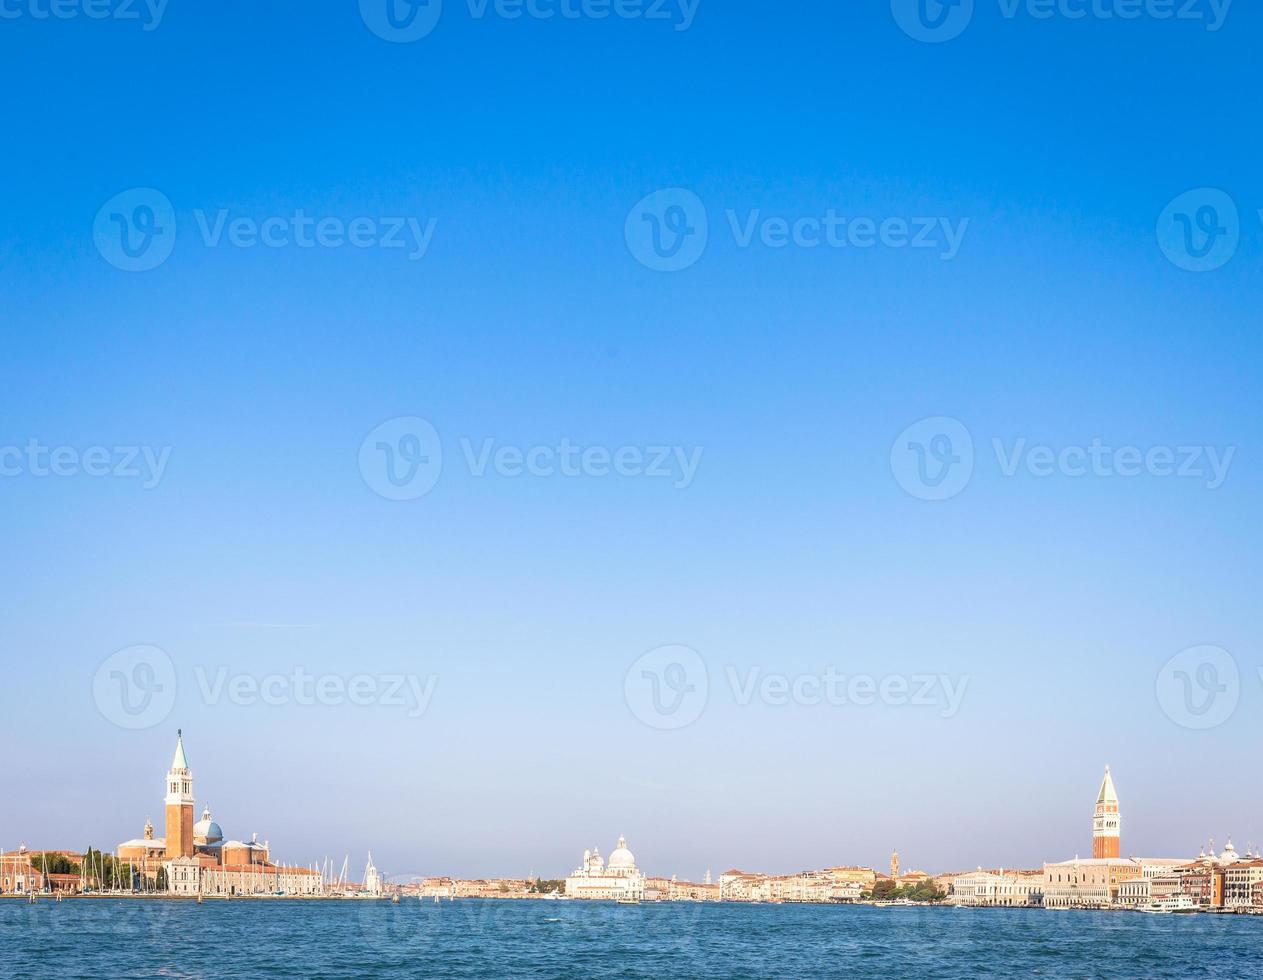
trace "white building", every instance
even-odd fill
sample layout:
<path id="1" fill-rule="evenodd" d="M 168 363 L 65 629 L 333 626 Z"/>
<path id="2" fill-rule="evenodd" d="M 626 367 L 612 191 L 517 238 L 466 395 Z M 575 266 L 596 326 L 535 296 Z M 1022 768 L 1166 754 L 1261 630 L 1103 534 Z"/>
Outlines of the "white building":
<path id="1" fill-rule="evenodd" d="M 971 907 L 1039 907 L 1043 901 L 1044 872 L 1040 871 L 1028 871 L 999 869 L 995 871 L 985 871 L 979 867 L 976 871 L 957 876 L 953 881 L 951 902 L 956 905 Z"/>
<path id="2" fill-rule="evenodd" d="M 596 848 L 584 852 L 583 864 L 566 879 L 566 895 L 572 898 L 593 900 L 640 901 L 644 899 L 645 879 L 641 871 L 636 867 L 634 855 L 627 847 L 625 839 L 620 836 L 616 848 L 610 855 L 607 865 Z"/>

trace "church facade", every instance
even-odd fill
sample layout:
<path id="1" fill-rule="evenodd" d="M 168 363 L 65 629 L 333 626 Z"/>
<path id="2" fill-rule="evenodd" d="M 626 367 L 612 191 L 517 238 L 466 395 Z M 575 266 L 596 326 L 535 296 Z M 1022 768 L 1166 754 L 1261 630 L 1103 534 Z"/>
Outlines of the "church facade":
<path id="1" fill-rule="evenodd" d="M 627 848 L 625 839 L 621 835 L 615 848 L 611 853 L 607 864 L 597 848 L 584 851 L 583 862 L 566 880 L 565 892 L 568 897 L 580 899 L 634 902 L 642 901 L 645 893 L 645 877 L 637 867 L 633 853 Z"/>

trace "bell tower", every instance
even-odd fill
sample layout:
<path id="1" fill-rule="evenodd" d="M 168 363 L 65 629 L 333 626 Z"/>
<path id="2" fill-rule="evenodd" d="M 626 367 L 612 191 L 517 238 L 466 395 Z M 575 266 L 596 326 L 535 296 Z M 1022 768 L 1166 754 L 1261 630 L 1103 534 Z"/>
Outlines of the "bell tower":
<path id="1" fill-rule="evenodd" d="M 193 834 L 193 811 L 194 801 L 191 773 L 189 769 L 182 741 L 182 730 L 177 731 L 177 744 L 172 764 L 166 778 L 165 812 L 166 824 L 165 833 L 166 859 L 192 856 L 194 847 Z"/>
<path id="2" fill-rule="evenodd" d="M 1120 839 L 1121 825 L 1121 817 L 1119 811 L 1119 803 L 1109 766 L 1107 764 L 1095 807 L 1093 827 L 1093 858 L 1119 858 L 1121 853 Z"/>

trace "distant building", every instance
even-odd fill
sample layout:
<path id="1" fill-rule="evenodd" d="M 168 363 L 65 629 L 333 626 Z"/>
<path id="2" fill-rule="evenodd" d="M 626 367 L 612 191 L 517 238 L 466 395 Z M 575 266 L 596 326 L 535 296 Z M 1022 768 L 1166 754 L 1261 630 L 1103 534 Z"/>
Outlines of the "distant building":
<path id="1" fill-rule="evenodd" d="M 1044 889 L 1044 872 L 1039 870 L 1018 870 L 1010 869 L 984 870 L 980 869 L 954 877 L 950 891 L 951 904 L 967 907 L 1036 907 L 1042 904 Z"/>
<path id="2" fill-rule="evenodd" d="M 1046 863 L 1044 869 L 1043 905 L 1047 908 L 1106 908 L 1117 903 L 1122 882 L 1144 876 L 1141 863 L 1133 859 L 1109 858 L 1075 859 L 1069 861 Z"/>
<path id="3" fill-rule="evenodd" d="M 565 888 L 567 897 L 580 899 L 626 901 L 642 901 L 645 896 L 645 877 L 636 866 L 634 854 L 627 848 L 625 838 L 620 836 L 615 849 L 611 853 L 607 865 L 596 848 L 584 852 L 583 863 L 567 878 Z"/>
<path id="4" fill-rule="evenodd" d="M 767 901 L 770 896 L 767 874 L 745 872 L 738 869 L 732 869 L 719 875 L 720 901 L 743 902 L 752 902 Z"/>
<path id="5" fill-rule="evenodd" d="M 27 894 L 41 891 L 44 886 L 44 876 L 32 862 L 30 853 L 21 845 L 16 853 L 0 854 L 0 894 Z"/>
<path id="6" fill-rule="evenodd" d="M 193 779 L 179 730 L 173 761 L 166 778 L 165 815 L 166 821 L 164 838 L 156 838 L 152 822 L 147 820 L 142 837 L 117 845 L 116 858 L 131 865 L 135 883 L 156 884 L 159 868 L 166 870 L 167 890 L 178 895 L 239 895 L 258 894 L 317 895 L 323 890 L 319 873 L 310 869 L 272 864 L 268 842 L 259 843 L 255 834 L 249 842 L 226 840 L 218 824 L 213 820 L 209 808 L 204 808 L 201 820 L 194 822 Z"/>

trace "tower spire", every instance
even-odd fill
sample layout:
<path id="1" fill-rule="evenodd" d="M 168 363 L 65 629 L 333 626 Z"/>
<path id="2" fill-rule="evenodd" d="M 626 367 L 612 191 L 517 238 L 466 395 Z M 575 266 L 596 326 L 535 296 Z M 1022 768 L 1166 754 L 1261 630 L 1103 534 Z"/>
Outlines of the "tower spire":
<path id="1" fill-rule="evenodd" d="M 164 799 L 166 832 L 165 838 L 167 859 L 192 856 L 194 848 L 193 833 L 193 813 L 194 799 L 192 785 L 192 774 L 189 769 L 182 741 L 182 730 L 177 730 L 177 744 L 171 767 L 166 778 L 166 794 Z"/>
<path id="2" fill-rule="evenodd" d="M 1110 768 L 1107 764 L 1098 794 L 1094 813 L 1093 828 L 1093 858 L 1118 858 L 1121 854 L 1121 817 L 1119 811 L 1119 801 Z"/>

